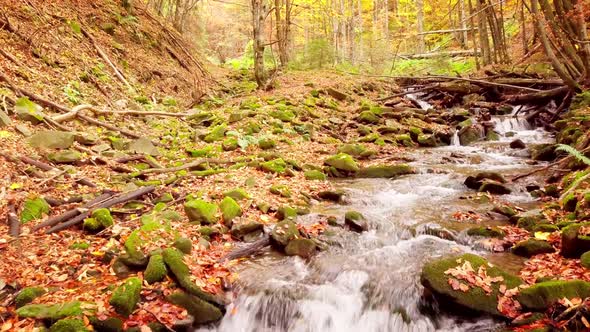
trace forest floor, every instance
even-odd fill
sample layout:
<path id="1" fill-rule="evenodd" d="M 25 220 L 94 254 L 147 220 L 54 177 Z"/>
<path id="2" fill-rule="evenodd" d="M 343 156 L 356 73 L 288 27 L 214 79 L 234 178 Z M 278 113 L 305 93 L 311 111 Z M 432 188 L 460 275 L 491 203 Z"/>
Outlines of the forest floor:
<path id="1" fill-rule="evenodd" d="M 484 105 L 493 113 L 505 112 L 504 103 L 494 98 L 498 91 L 472 83 L 441 82 L 432 96 L 433 112 L 420 109 L 415 100 L 402 96 L 381 100 L 403 90 L 390 79 L 339 74 L 329 71 L 291 72 L 278 75 L 274 90 L 257 91 L 249 73 L 214 71 L 214 79 L 205 74 L 175 34 L 159 27 L 158 21 L 144 12 L 132 14 L 119 6 L 97 6 L 87 2 L 75 7 L 32 0 L 24 12 L 18 3 L 7 9 L 8 22 L 0 32 L 0 42 L 3 46 L 0 124 L 0 213 L 7 221 L 0 224 L 0 331 L 34 329 L 73 316 L 77 320 L 66 322 L 100 330 L 107 322 L 117 331 L 138 329 L 149 323 L 170 328 L 219 320 L 229 300 L 222 295 L 238 277 L 231 268 L 270 243 L 277 252 L 307 258 L 328 245 L 320 234 L 329 227 L 344 227 L 352 231 L 367 230 L 362 216 L 349 215 L 343 225 L 333 216 L 325 216 L 311 224 L 295 224 L 295 216 L 308 213 L 311 205 L 327 201 L 342 202 L 344 193 L 334 190 L 330 178 L 363 177 L 394 178 L 414 171 L 405 164 L 404 150 L 449 145 L 457 127 L 462 128 L 461 142 L 467 144 L 480 139 L 494 139 L 493 131 L 469 122 Z M 584 164 L 571 159 L 559 159 L 548 172 L 549 183 L 536 191 L 546 205 L 533 221 L 517 214 L 511 206 L 498 207 L 515 225 L 504 228 L 503 248 L 536 238 L 547 252 L 532 256 L 519 276 L 529 285 L 546 278 L 590 280 L 577 249 L 564 258 L 560 254 L 565 229 L 572 233 L 575 248 L 583 248 L 588 225 L 574 223 L 588 219 L 587 175 Z M 558 142 L 585 150 L 588 144 L 588 96 L 580 95 L 575 110 L 554 126 Z M 524 326 L 582 324 L 581 302 L 559 302 L 571 315 L 560 316 L 565 309 L 553 307 Z M 455 293 L 464 289 L 461 283 L 484 287 L 468 270 L 457 270 L 449 285 Z M 525 312 L 510 296 L 501 297 L 500 314 L 511 319 Z M 552 145 L 530 150 L 543 161 L 563 158 Z M 468 211 L 456 213 L 457 220 L 473 218 Z M 93 105 L 81 110 L 74 108 L 81 104 Z"/>

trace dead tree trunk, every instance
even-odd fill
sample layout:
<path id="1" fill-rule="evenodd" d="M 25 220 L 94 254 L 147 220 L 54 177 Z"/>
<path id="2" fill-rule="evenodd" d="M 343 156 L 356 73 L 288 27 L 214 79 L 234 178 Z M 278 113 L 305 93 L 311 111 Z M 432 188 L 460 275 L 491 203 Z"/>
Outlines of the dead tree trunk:
<path id="1" fill-rule="evenodd" d="M 259 88 L 264 88 L 266 80 L 266 75 L 264 67 L 264 52 L 265 48 L 263 32 L 266 13 L 266 5 L 263 0 L 252 0 L 251 2 L 253 37 L 254 67 L 254 75 Z"/>

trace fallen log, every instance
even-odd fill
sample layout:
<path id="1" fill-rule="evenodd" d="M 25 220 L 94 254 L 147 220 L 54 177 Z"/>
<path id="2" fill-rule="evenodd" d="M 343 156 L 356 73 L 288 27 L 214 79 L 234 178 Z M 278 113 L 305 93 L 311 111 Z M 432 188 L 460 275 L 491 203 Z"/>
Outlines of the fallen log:
<path id="1" fill-rule="evenodd" d="M 267 234 L 264 237 L 248 245 L 243 246 L 232 251 L 228 254 L 220 259 L 220 262 L 223 262 L 240 258 L 247 257 L 257 254 L 258 252 L 262 250 L 266 247 L 270 245 L 270 238 Z"/>
<path id="2" fill-rule="evenodd" d="M 507 102 L 513 104 L 534 103 L 545 102 L 545 101 L 566 95 L 570 90 L 568 86 L 564 86 L 556 88 L 549 90 L 545 90 L 527 94 L 511 95 L 507 95 L 502 98 Z"/>
<path id="3" fill-rule="evenodd" d="M 95 209 L 104 208 L 109 208 L 115 205 L 123 203 L 140 197 L 144 195 L 154 191 L 156 188 L 153 186 L 146 186 L 131 192 L 125 193 L 120 194 L 92 207 L 92 208 L 85 211 L 81 213 L 73 218 L 56 225 L 45 231 L 46 235 L 47 234 L 53 233 L 67 228 L 80 223 L 85 219 L 89 217 Z"/>

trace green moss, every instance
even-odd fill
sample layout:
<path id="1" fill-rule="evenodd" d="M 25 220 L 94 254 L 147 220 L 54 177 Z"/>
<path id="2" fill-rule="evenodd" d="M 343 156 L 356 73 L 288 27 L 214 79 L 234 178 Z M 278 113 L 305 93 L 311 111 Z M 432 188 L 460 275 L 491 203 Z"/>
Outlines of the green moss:
<path id="1" fill-rule="evenodd" d="M 29 304 L 21 307 L 16 310 L 17 315 L 22 318 L 26 318 L 47 319 L 55 321 L 67 317 L 81 315 L 83 312 L 82 307 L 83 303 L 78 301 L 69 302 L 56 304 Z M 86 303 L 84 305 L 84 311 L 92 311 L 94 307 Z"/>
<path id="2" fill-rule="evenodd" d="M 322 172 L 318 170 L 309 170 L 304 172 L 304 176 L 306 180 L 314 180 L 323 181 L 327 179 L 326 175 Z"/>
<path id="3" fill-rule="evenodd" d="M 78 250 L 87 250 L 90 246 L 91 245 L 87 242 L 81 241 L 83 242 L 76 242 L 72 243 L 69 247 L 69 249 Z"/>
<path id="4" fill-rule="evenodd" d="M 116 312 L 124 316 L 129 316 L 133 311 L 139 301 L 140 297 L 140 293 L 142 285 L 142 281 L 136 277 L 132 277 L 127 279 L 124 283 L 116 288 L 115 289 L 111 298 L 109 302 L 115 309 Z"/>
<path id="5" fill-rule="evenodd" d="M 58 321 L 51 326 L 49 330 L 51 332 L 84 332 L 91 330 L 87 329 L 84 323 L 81 319 L 63 319 Z"/>
<path id="6" fill-rule="evenodd" d="M 241 224 L 234 224 L 231 229 L 231 235 L 237 238 L 241 238 L 249 234 L 254 232 L 258 232 L 263 230 L 263 224 L 262 224 L 258 222 L 254 221 L 252 222 Z"/>
<path id="7" fill-rule="evenodd" d="M 190 254 L 192 250 L 192 244 L 191 240 L 185 237 L 180 237 L 176 238 L 173 244 L 173 246 L 185 254 Z"/>
<path id="8" fill-rule="evenodd" d="M 225 135 L 226 130 L 227 132 L 227 126 L 224 124 L 223 124 L 213 127 L 210 132 L 205 136 L 203 140 L 208 143 L 210 143 L 222 140 Z"/>
<path id="9" fill-rule="evenodd" d="M 114 317 L 110 317 L 104 320 L 101 320 L 96 317 L 89 317 L 89 320 L 93 327 L 95 331 L 100 332 L 124 332 L 123 326 L 123 322 L 121 319 Z"/>
<path id="10" fill-rule="evenodd" d="M 518 218 L 518 220 L 516 224 L 516 226 L 527 230 L 530 231 L 539 223 L 539 219 L 535 217 L 531 216 L 526 216 L 524 217 Z"/>
<path id="11" fill-rule="evenodd" d="M 562 298 L 574 299 L 572 298 L 586 298 L 590 296 L 590 283 L 580 280 L 573 280 L 571 281 L 549 281 L 538 283 L 528 288 L 522 289 L 516 298 L 524 308 L 535 311 L 543 311 Z"/>
<path id="12" fill-rule="evenodd" d="M 313 240 L 309 239 L 302 238 L 300 239 L 294 239 L 290 241 L 285 248 L 285 254 L 289 256 L 299 256 L 303 258 L 308 258 L 312 256 L 316 252 L 316 248 L 317 248 L 316 244 Z"/>
<path id="13" fill-rule="evenodd" d="M 364 111 L 359 114 L 359 115 L 357 119 L 358 122 L 365 124 L 376 124 L 380 122 L 381 120 L 376 114 L 370 111 Z"/>
<path id="14" fill-rule="evenodd" d="M 271 233 L 271 238 L 274 243 L 279 246 L 284 248 L 292 240 L 299 237 L 300 235 L 299 231 L 296 224 L 292 221 L 288 220 L 284 220 L 276 224 Z"/>
<path id="15" fill-rule="evenodd" d="M 125 264 L 135 266 L 143 266 L 147 263 L 147 259 L 145 255 L 142 251 L 142 240 L 140 237 L 140 230 L 135 230 L 129 235 L 124 244 L 125 249 L 127 254 L 126 257 L 122 257 Z"/>
<path id="16" fill-rule="evenodd" d="M 502 230 L 496 227 L 485 227 L 481 226 L 483 227 L 477 227 L 471 228 L 467 230 L 467 234 L 471 236 L 491 237 L 496 238 L 502 238 L 506 235 L 505 234 Z"/>
<path id="17" fill-rule="evenodd" d="M 51 209 L 50 205 L 41 197 L 36 197 L 25 200 L 23 210 L 21 214 L 20 219 L 22 223 L 26 223 L 33 220 L 40 219 L 44 214 L 48 214 Z"/>
<path id="18" fill-rule="evenodd" d="M 295 208 L 288 206 L 281 206 L 277 211 L 276 217 L 280 220 L 290 219 L 294 219 L 298 216 L 297 211 Z"/>
<path id="19" fill-rule="evenodd" d="M 345 153 L 338 153 L 338 154 L 330 157 L 325 160 L 324 163 L 329 166 L 334 167 L 337 171 L 352 172 L 356 172 L 360 169 L 357 163 L 352 156 Z"/>
<path id="20" fill-rule="evenodd" d="M 237 139 L 233 137 L 228 137 L 230 138 L 226 138 L 222 143 L 222 147 L 223 151 L 232 151 L 236 150 L 239 146 L 238 141 Z"/>
<path id="21" fill-rule="evenodd" d="M 222 217 L 225 225 L 231 227 L 234 218 L 242 215 L 242 210 L 240 206 L 232 197 L 226 196 L 220 204 L 220 208 L 222 213 Z"/>
<path id="22" fill-rule="evenodd" d="M 344 144 L 338 148 L 338 153 L 345 153 L 357 158 L 362 159 L 367 158 L 376 154 L 377 152 L 373 150 L 368 150 L 364 145 L 358 144 Z"/>
<path id="23" fill-rule="evenodd" d="M 576 210 L 576 206 L 578 202 L 578 200 L 575 194 L 576 193 L 569 193 L 562 201 L 562 205 L 564 210 L 569 212 L 573 212 Z"/>
<path id="24" fill-rule="evenodd" d="M 260 164 L 260 167 L 262 170 L 267 172 L 280 174 L 285 173 L 285 172 L 287 168 L 287 163 L 281 158 L 276 158 L 278 159 L 271 160 Z"/>
<path id="25" fill-rule="evenodd" d="M 259 140 L 258 145 L 261 149 L 266 150 L 272 149 L 276 147 L 276 142 L 273 140 L 269 138 L 261 138 L 263 139 Z"/>
<path id="26" fill-rule="evenodd" d="M 295 113 L 292 110 L 284 108 L 286 109 L 279 109 L 271 111 L 269 114 L 271 117 L 275 118 L 284 122 L 291 122 L 296 117 Z"/>
<path id="27" fill-rule="evenodd" d="M 590 251 L 588 251 L 581 255 L 580 260 L 582 266 L 588 269 L 590 269 Z"/>
<path id="28" fill-rule="evenodd" d="M 562 229 L 561 246 L 561 252 L 563 256 L 570 258 L 576 258 L 587 251 L 590 251 L 590 240 L 583 236 L 579 236 L 578 234 L 580 227 L 585 226 L 590 226 L 590 223 L 574 223 L 568 226 L 567 226 Z"/>
<path id="29" fill-rule="evenodd" d="M 544 224 L 539 224 L 534 226 L 532 230 L 534 232 L 552 232 L 557 231 L 559 230 L 558 226 L 552 224 L 548 224 L 542 223 Z"/>
<path id="30" fill-rule="evenodd" d="M 291 192 L 289 187 L 285 185 L 272 185 L 269 190 L 271 193 L 277 195 L 287 198 L 291 197 Z"/>
<path id="31" fill-rule="evenodd" d="M 357 177 L 364 178 L 394 178 L 402 175 L 415 173 L 414 171 L 409 165 L 403 164 L 396 165 L 389 165 L 373 166 L 367 167 L 362 169 L 358 172 Z"/>
<path id="32" fill-rule="evenodd" d="M 507 289 L 511 289 L 520 285 L 523 282 L 518 278 L 494 266 L 490 267 L 487 260 L 479 256 L 471 254 L 463 254 L 465 255 L 441 259 L 432 262 L 425 265 L 421 274 L 421 282 L 425 287 L 444 299 L 446 304 L 456 304 L 477 312 L 481 312 L 497 316 L 503 316 L 496 307 L 498 306 L 497 299 L 500 294 L 499 289 L 500 285 L 506 285 Z M 472 287 L 466 293 L 459 290 L 455 291 L 448 283 L 449 275 L 444 272 L 461 265 L 466 261 L 469 262 L 476 272 L 480 266 L 484 266 L 488 276 L 493 277 L 501 276 L 504 280 L 501 282 L 492 283 L 492 292 L 488 295 L 481 287 Z"/>
<path id="33" fill-rule="evenodd" d="M 553 247 L 549 242 L 532 238 L 520 242 L 514 245 L 512 249 L 513 253 L 520 256 L 529 257 L 540 254 L 547 253 L 551 253 L 555 251 Z"/>
<path id="34" fill-rule="evenodd" d="M 110 226 L 114 225 L 114 221 L 109 210 L 105 208 L 99 208 L 101 209 L 97 209 L 92 212 L 92 218 L 93 218 L 104 228 L 110 227 Z"/>
<path id="35" fill-rule="evenodd" d="M 168 248 L 163 251 L 162 255 L 165 262 L 169 269 L 175 277 L 181 287 L 190 294 L 194 295 L 205 301 L 215 303 L 218 301 L 210 294 L 206 293 L 198 286 L 190 280 L 190 270 L 183 260 L 183 254 L 178 250 L 174 248 Z"/>
<path id="36" fill-rule="evenodd" d="M 216 219 L 216 215 L 218 211 L 218 205 L 211 203 L 198 199 L 187 201 L 184 205 L 185 212 L 191 222 L 199 224 L 205 223 L 206 224 L 210 224 L 215 223 Z"/>
<path id="37" fill-rule="evenodd" d="M 204 324 L 217 321 L 223 317 L 222 312 L 215 306 L 195 296 L 182 292 L 177 292 L 168 296 L 167 300 L 172 303 L 186 309 L 189 315 L 191 315 L 194 319 L 194 324 Z"/>
<path id="38" fill-rule="evenodd" d="M 224 193 L 223 195 L 226 197 L 230 197 L 235 200 L 238 201 L 244 199 L 249 199 L 250 197 L 246 190 L 240 188 L 236 188 L 236 189 L 231 190 Z"/>
<path id="39" fill-rule="evenodd" d="M 167 273 L 167 269 L 162 256 L 163 255 L 157 254 L 151 256 L 144 274 L 144 280 L 150 284 L 160 281 L 164 279 Z"/>
<path id="40" fill-rule="evenodd" d="M 43 295 L 47 292 L 46 291 L 43 287 L 28 287 L 23 289 L 22 289 L 14 299 L 15 303 L 17 309 L 33 301 L 34 299 Z"/>

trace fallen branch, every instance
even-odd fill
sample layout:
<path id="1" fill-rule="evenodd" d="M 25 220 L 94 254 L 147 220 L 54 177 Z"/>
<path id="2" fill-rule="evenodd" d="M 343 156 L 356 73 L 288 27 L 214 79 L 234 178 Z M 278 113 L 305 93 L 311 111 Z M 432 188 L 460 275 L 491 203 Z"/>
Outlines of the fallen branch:
<path id="1" fill-rule="evenodd" d="M 203 158 L 205 159 L 200 159 L 180 166 L 168 168 L 161 168 L 147 169 L 137 173 L 139 176 L 147 174 L 160 174 L 164 173 L 175 172 L 196 167 L 205 163 L 222 164 L 230 164 L 235 162 L 231 160 L 222 160 L 210 158 Z"/>
<path id="2" fill-rule="evenodd" d="M 127 87 L 133 90 L 133 88 L 126 79 L 123 75 L 121 71 L 115 66 L 106 54 L 100 47 L 90 33 L 84 29 L 81 29 L 82 34 L 88 38 L 91 42 L 98 54 L 113 70 L 118 79 L 124 83 Z"/>
<path id="3" fill-rule="evenodd" d="M 69 220 L 56 225 L 45 231 L 46 235 L 47 234 L 53 233 L 67 228 L 82 222 L 82 221 L 90 216 L 94 210 L 101 208 L 109 208 L 115 205 L 123 203 L 138 198 L 155 190 L 155 186 L 147 186 L 131 192 L 125 193 L 120 194 L 92 207 Z"/>
<path id="4" fill-rule="evenodd" d="M 567 86 L 560 87 L 549 90 L 538 91 L 534 93 L 517 95 L 508 95 L 503 98 L 506 102 L 516 104 L 520 104 L 532 102 L 541 102 L 561 96 L 567 94 L 570 90 Z"/>
<path id="5" fill-rule="evenodd" d="M 241 248 L 236 249 L 232 251 L 228 254 L 220 259 L 220 262 L 222 262 L 250 256 L 257 254 L 258 252 L 262 250 L 266 247 L 270 245 L 270 238 L 267 234 L 263 238 Z"/>

